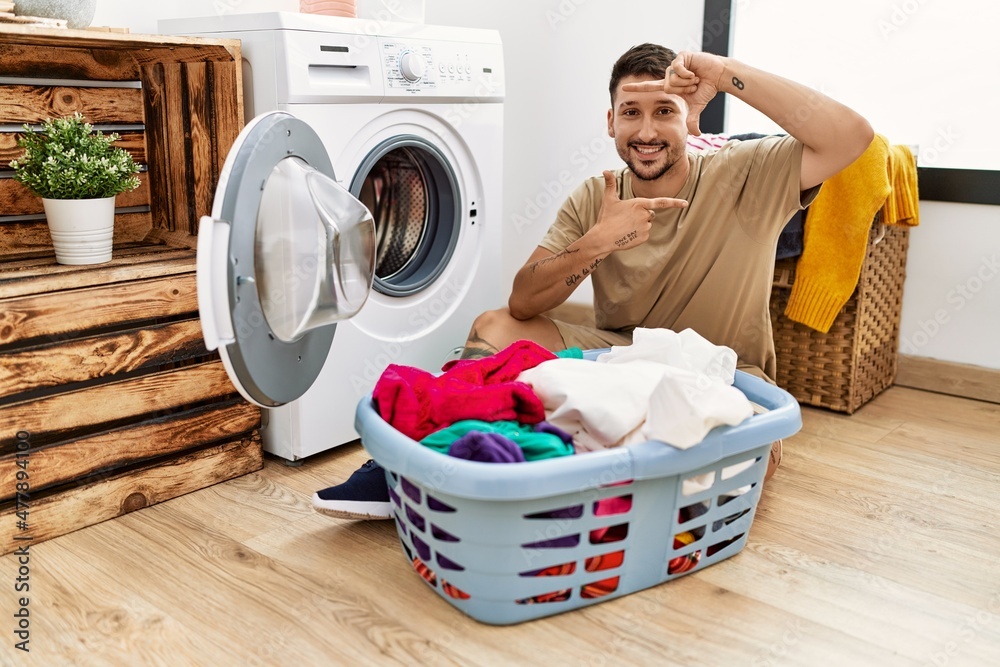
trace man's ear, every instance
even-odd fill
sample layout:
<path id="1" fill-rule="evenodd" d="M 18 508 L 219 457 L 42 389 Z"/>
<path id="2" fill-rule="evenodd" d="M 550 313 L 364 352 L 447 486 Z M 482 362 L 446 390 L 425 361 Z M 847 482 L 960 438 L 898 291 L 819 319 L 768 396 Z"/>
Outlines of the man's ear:
<path id="1" fill-rule="evenodd" d="M 612 138 L 616 137 L 615 136 L 613 125 L 613 116 L 614 112 L 613 109 L 609 109 L 607 116 L 608 130 L 608 135 Z"/>

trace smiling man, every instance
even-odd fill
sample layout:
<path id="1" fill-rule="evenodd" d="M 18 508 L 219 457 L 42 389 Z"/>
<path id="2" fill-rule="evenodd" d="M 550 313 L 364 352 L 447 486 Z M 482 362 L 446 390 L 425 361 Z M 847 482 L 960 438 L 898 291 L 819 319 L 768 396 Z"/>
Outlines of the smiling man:
<path id="1" fill-rule="evenodd" d="M 566 200 L 544 238 L 516 275 L 507 308 L 485 312 L 474 321 L 462 358 L 491 356 L 519 339 L 529 339 L 553 351 L 574 347 L 589 349 L 631 344 L 634 328 L 691 329 L 715 344 L 732 348 L 738 355 L 738 368 L 774 383 L 776 366 L 769 307 L 776 246 L 781 230 L 794 212 L 810 204 L 822 182 L 850 164 L 868 148 L 875 134 L 867 121 L 854 111 L 815 90 L 733 60 L 708 53 L 673 52 L 659 45 L 641 44 L 623 54 L 611 70 L 608 130 L 626 167 L 586 180 Z M 737 97 L 777 123 L 788 135 L 727 143 L 712 154 L 688 153 L 687 135 L 700 134 L 699 117 L 706 104 L 721 91 Z M 313 500 L 318 511 L 341 517 L 392 518 L 383 471 L 371 461 L 345 483 L 319 492 Z M 566 301 L 587 275 L 592 277 L 596 327 L 582 326 L 546 317 L 545 313 Z M 767 477 L 772 474 L 781 454 L 780 440 L 773 445 Z"/>
<path id="2" fill-rule="evenodd" d="M 612 68 L 607 128 L 626 167 L 587 180 L 570 195 L 538 247 L 516 275 L 507 308 L 486 312 L 474 322 L 463 357 L 489 355 L 524 337 L 554 350 L 629 345 L 633 328 L 692 329 L 715 344 L 735 349 L 741 369 L 774 382 L 775 362 L 769 308 L 775 250 L 779 234 L 792 214 L 810 203 L 822 182 L 858 158 L 873 140 L 873 129 L 861 115 L 815 90 L 728 58 L 705 53 L 679 53 L 654 44 L 641 44 L 622 55 Z M 711 154 L 688 153 L 688 133 L 699 134 L 699 117 L 707 102 L 723 91 L 753 106 L 777 123 L 788 135 L 730 142 Z M 596 327 L 585 327 L 551 319 L 543 314 L 564 302 L 587 275 L 592 276 Z"/>

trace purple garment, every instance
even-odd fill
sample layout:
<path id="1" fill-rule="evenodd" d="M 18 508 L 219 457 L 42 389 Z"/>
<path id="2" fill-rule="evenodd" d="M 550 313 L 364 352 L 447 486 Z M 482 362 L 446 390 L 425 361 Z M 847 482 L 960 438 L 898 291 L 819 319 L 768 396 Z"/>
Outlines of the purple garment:
<path id="1" fill-rule="evenodd" d="M 559 428 L 546 421 L 543 421 L 535 425 L 534 430 L 539 433 L 546 433 L 555 435 L 561 439 L 564 443 L 572 445 L 573 440 L 571 435 Z"/>
<path id="2" fill-rule="evenodd" d="M 515 463 L 526 461 L 519 445 L 510 439 L 495 433 L 486 433 L 478 431 L 472 431 L 452 442 L 448 450 L 448 455 L 455 457 L 469 460 L 493 463 Z"/>

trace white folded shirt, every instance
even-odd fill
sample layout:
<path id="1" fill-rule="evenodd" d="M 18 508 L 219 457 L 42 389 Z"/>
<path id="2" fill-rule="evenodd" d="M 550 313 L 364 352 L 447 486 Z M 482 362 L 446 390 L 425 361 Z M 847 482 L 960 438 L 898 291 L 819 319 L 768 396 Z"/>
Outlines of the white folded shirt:
<path id="1" fill-rule="evenodd" d="M 744 394 L 732 386 L 737 357 L 731 349 L 713 345 L 692 330 L 685 330 L 679 334 L 663 329 L 635 329 L 633 346 L 615 346 L 609 353 L 598 356 L 597 362 L 577 359 L 553 359 L 521 373 L 518 380 L 530 385 L 543 402 L 549 422 L 573 435 L 576 449 L 580 453 L 647 440 L 658 440 L 685 450 L 701 442 L 711 429 L 721 424 L 736 425 L 752 414 L 752 406 Z"/>

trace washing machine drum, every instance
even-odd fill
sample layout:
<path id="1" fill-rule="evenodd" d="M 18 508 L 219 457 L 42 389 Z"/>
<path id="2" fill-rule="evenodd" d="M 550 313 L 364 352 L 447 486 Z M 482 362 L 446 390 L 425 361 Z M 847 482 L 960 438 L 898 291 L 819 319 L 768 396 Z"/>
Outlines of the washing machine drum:
<path id="1" fill-rule="evenodd" d="M 375 228 L 372 214 L 359 200 L 333 180 L 332 164 L 319 136 L 308 124 L 285 112 L 274 111 L 257 117 L 247 124 L 232 147 L 221 172 L 211 215 L 200 220 L 197 255 L 197 279 L 199 310 L 206 348 L 218 351 L 235 386 L 247 400 L 264 407 L 277 407 L 300 397 L 315 381 L 329 353 L 337 322 L 355 315 L 368 299 L 375 275 Z"/>
<path id="2" fill-rule="evenodd" d="M 351 185 L 351 192 L 361 200 L 374 215 L 376 235 L 375 289 L 388 296 L 403 297 L 414 294 L 431 285 L 448 266 L 457 245 L 460 229 L 459 195 L 457 181 L 452 167 L 439 149 L 423 138 L 411 135 L 399 135 L 383 142 L 370 151 L 358 167 Z"/>

